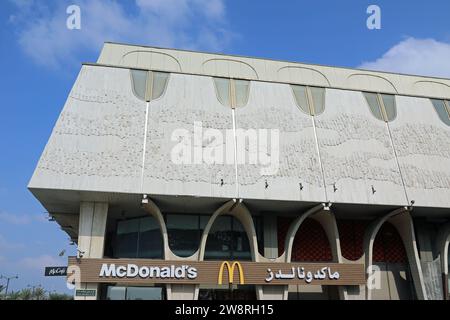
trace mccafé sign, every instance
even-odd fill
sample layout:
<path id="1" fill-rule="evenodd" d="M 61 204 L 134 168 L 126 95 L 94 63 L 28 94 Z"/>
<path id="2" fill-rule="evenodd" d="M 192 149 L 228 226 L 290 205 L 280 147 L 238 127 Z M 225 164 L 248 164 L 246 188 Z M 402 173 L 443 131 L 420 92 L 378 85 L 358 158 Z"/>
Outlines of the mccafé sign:
<path id="1" fill-rule="evenodd" d="M 217 285 L 233 283 L 235 284 L 274 285 L 311 285 L 315 284 L 326 285 L 359 285 L 365 283 L 365 276 L 363 264 L 319 263 L 305 263 L 299 262 L 287 263 L 240 261 L 173 261 L 146 259 L 99 259 L 83 258 L 78 260 L 74 257 L 70 257 L 68 270 L 77 270 L 80 281 L 86 283 L 152 284 L 202 284 Z M 73 273 L 68 272 L 67 276 L 71 277 Z M 69 268 L 75 265 L 77 268 Z"/>

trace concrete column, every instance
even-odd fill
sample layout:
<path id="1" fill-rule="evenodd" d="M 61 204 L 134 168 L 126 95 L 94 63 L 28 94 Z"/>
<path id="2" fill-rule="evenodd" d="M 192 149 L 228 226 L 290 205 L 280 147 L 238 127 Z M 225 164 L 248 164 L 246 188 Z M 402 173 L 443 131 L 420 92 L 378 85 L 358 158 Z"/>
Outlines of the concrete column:
<path id="1" fill-rule="evenodd" d="M 373 222 L 366 232 L 364 242 L 364 254 L 366 271 L 373 263 L 373 245 L 377 234 L 383 224 L 388 221 L 394 225 L 398 232 L 401 238 L 407 254 L 409 266 L 413 280 L 413 282 L 418 300 L 427 300 L 427 298 L 420 261 L 418 253 L 412 220 L 407 207 L 403 207 L 393 211 Z M 366 300 L 372 300 L 372 290 L 366 287 Z M 367 273 L 367 277 L 369 277 L 370 273 Z"/>
<path id="2" fill-rule="evenodd" d="M 449 256 L 450 234 L 450 223 L 445 223 L 439 230 L 438 235 L 436 241 L 437 241 L 437 245 L 439 252 L 440 261 L 441 265 L 443 297 L 446 301 L 450 299 L 449 290 L 449 274 L 448 276 L 449 270 Z"/>
<path id="3" fill-rule="evenodd" d="M 152 216 L 158 221 L 163 240 L 164 252 L 164 260 L 185 261 L 197 261 L 199 251 L 195 252 L 192 256 L 188 257 L 180 257 L 173 253 L 169 245 L 168 238 L 168 234 L 167 227 L 165 223 L 164 218 L 158 206 L 151 200 L 151 199 L 147 198 L 142 201 L 142 208 L 148 213 Z M 166 284 L 166 292 L 168 300 L 196 300 L 196 294 L 198 291 L 198 285 L 180 284 Z"/>
<path id="4" fill-rule="evenodd" d="M 277 223 L 277 219 L 276 215 L 272 214 L 263 214 L 263 235 L 264 241 L 264 256 L 269 259 L 274 259 L 278 257 L 278 246 Z"/>
<path id="5" fill-rule="evenodd" d="M 79 226 L 78 239 L 78 250 L 81 252 L 82 258 L 103 258 L 104 248 L 104 240 L 107 220 L 108 204 L 101 202 L 81 202 L 80 205 Z M 99 289 L 99 285 L 95 283 L 81 283 L 77 285 L 77 289 L 92 289 L 96 290 L 96 296 L 92 297 L 74 297 L 75 300 L 94 300 L 98 299 Z"/>

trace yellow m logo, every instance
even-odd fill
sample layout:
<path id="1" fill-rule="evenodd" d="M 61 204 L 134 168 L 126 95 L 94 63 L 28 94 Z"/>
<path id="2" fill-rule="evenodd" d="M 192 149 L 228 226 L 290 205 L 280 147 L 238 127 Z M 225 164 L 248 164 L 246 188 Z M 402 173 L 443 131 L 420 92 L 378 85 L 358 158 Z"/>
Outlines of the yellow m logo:
<path id="1" fill-rule="evenodd" d="M 240 263 L 236 261 L 231 264 L 227 261 L 223 261 L 221 265 L 219 271 L 218 280 L 218 284 L 221 285 L 223 281 L 223 273 L 225 266 L 226 268 L 227 266 L 229 283 L 231 284 L 233 283 L 234 271 L 235 267 L 237 266 L 239 273 L 239 284 L 243 285 L 245 283 L 244 278 L 243 269 Z"/>

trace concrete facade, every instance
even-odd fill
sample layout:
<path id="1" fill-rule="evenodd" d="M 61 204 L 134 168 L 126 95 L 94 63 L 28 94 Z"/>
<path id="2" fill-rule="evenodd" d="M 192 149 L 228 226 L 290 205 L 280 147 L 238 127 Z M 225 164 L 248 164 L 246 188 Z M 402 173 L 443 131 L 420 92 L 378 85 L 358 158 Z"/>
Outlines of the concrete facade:
<path id="1" fill-rule="evenodd" d="M 83 65 L 29 183 L 29 188 L 77 244 L 84 257 L 104 257 L 106 238 L 114 223 L 122 218 L 150 215 L 158 222 L 163 242 L 164 260 L 203 261 L 208 233 L 220 215 L 233 215 L 242 225 L 248 237 L 252 260 L 289 262 L 298 230 L 307 217 L 317 221 L 326 234 L 334 262 L 348 262 L 341 251 L 341 237 L 338 225 L 341 220 L 362 220 L 372 222 L 365 232 L 363 254 L 354 263 L 373 264 L 373 246 L 378 231 L 385 222 L 392 223 L 401 238 L 407 257 L 407 264 L 398 267 L 397 273 L 409 278 L 414 298 L 425 299 L 433 296 L 424 279 L 429 279 L 426 264 L 439 258 L 442 280 L 432 287 L 448 297 L 448 228 L 442 228 L 436 236 L 432 230 L 415 233 L 415 219 L 424 220 L 435 226 L 450 222 L 450 128 L 437 115 L 430 98 L 450 100 L 450 80 L 223 55 L 106 43 L 96 64 Z M 239 154 L 229 154 L 227 163 L 176 164 L 171 160 L 173 150 L 179 141 L 173 138 L 174 131 L 179 130 L 194 135 L 194 124 L 199 122 L 205 130 L 230 131 L 230 136 L 222 141 L 206 138 L 193 142 L 193 147 L 202 150 L 211 145 L 225 149 L 230 142 L 237 151 L 237 131 L 253 129 L 279 130 L 279 162 L 276 174 L 266 175 L 261 172 L 261 165 L 235 162 Z M 167 212 L 188 213 L 206 212 L 209 216 L 195 254 L 180 258 L 170 248 L 165 216 Z M 146 102 L 138 98 L 134 92 L 130 69 L 170 72 L 162 97 Z M 220 102 L 213 76 L 249 80 L 248 98 L 244 107 L 230 108 Z M 293 84 L 321 87 L 325 89 L 324 113 L 316 115 L 307 114 L 297 105 L 292 88 Z M 371 112 L 363 91 L 395 95 L 395 118 L 388 122 L 377 119 Z M 200 287 L 192 285 L 166 285 L 167 299 L 198 299 Z M 257 299 L 288 299 L 290 289 L 286 286 L 272 287 L 256 286 Z M 372 291 L 366 287 L 348 288 L 342 286 L 336 291 L 339 299 L 373 299 Z M 289 215 L 294 219 L 284 239 L 285 253 L 279 253 L 280 234 L 276 222 L 279 215 Z M 259 247 L 253 216 L 263 219 L 264 248 Z M 379 298 L 400 297 L 393 288 L 389 294 L 379 293 Z M 389 270 L 382 277 L 391 277 Z M 247 157 L 253 151 L 247 147 Z"/>

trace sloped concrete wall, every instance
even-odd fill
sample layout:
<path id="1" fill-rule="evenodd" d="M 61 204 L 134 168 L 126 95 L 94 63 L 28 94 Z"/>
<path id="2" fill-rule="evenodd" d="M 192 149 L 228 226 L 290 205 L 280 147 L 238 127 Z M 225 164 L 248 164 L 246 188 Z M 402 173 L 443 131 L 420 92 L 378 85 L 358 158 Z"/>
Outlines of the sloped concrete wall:
<path id="1" fill-rule="evenodd" d="M 393 143 L 396 150 L 409 201 L 414 200 L 416 206 L 450 207 L 450 127 L 446 125 L 440 120 L 429 99 L 400 96 L 396 96 L 397 110 L 397 118 L 388 124 L 391 131 Z"/>
<path id="2" fill-rule="evenodd" d="M 252 82 L 250 92 L 248 104 L 244 107 L 236 109 L 236 128 L 244 131 L 251 130 L 266 129 L 267 137 L 258 135 L 258 143 L 267 142 L 267 149 L 259 148 L 258 152 L 267 151 L 268 155 L 273 157 L 272 160 L 277 162 L 277 170 L 270 174 L 265 175 L 260 169 L 269 167 L 261 164 L 257 165 L 247 163 L 238 165 L 239 196 L 243 198 L 315 201 L 326 201 L 323 182 L 315 140 L 313 126 L 312 117 L 302 112 L 295 103 L 291 87 L 286 84 L 282 84 L 258 82 Z M 279 145 L 279 158 L 272 152 L 270 142 L 275 133 L 271 130 L 279 130 L 279 137 L 276 141 Z"/>
<path id="3" fill-rule="evenodd" d="M 142 148 L 145 108 L 145 103 L 137 99 L 132 92 L 129 70 L 101 67 L 83 66 L 71 92 L 54 128 L 51 136 L 40 159 L 29 185 L 30 188 L 39 188 L 81 190 L 95 190 L 109 192 L 138 192 L 141 170 Z"/>
<path id="4" fill-rule="evenodd" d="M 388 204 L 405 205 L 407 200 L 405 194 L 388 130 L 386 123 L 377 119 L 372 115 L 364 96 L 361 92 L 326 89 L 325 112 L 315 117 L 318 140 L 325 176 L 328 200 L 333 202 L 379 204 Z"/>

